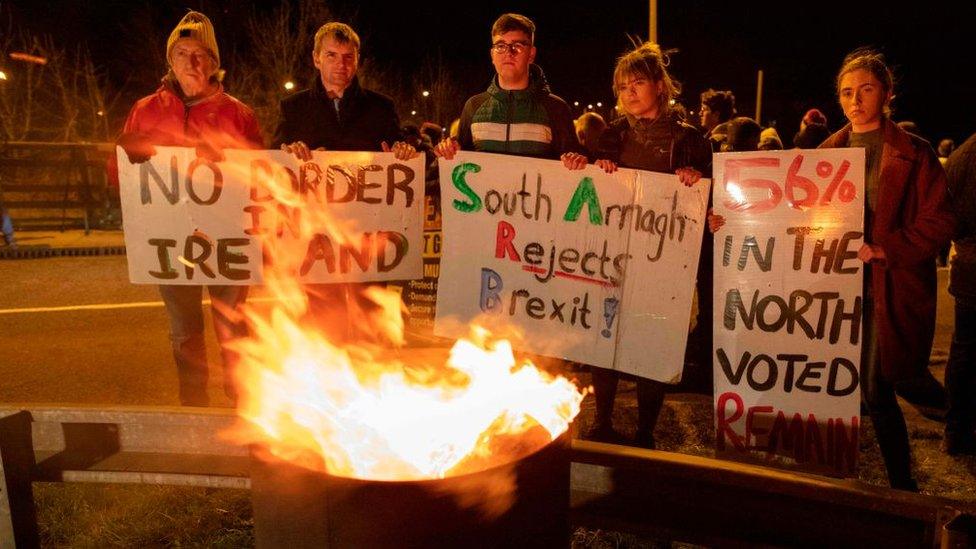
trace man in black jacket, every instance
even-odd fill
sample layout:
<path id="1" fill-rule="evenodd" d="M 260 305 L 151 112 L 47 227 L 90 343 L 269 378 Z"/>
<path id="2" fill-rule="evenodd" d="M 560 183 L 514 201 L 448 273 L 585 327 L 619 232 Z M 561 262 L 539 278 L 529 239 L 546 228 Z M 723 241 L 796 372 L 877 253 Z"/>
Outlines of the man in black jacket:
<path id="1" fill-rule="evenodd" d="M 413 147 L 400 141 L 399 120 L 392 100 L 384 95 L 361 87 L 356 76 L 359 60 L 360 39 L 352 28 L 343 23 L 331 22 L 322 26 L 316 33 L 312 58 L 319 75 L 308 89 L 296 93 L 280 102 L 282 117 L 275 134 L 275 145 L 305 161 L 311 160 L 310 150 L 361 151 L 392 151 L 403 161 L 416 155 Z"/>
<path id="2" fill-rule="evenodd" d="M 352 28 L 343 23 L 331 22 L 324 25 L 316 32 L 312 60 L 320 75 L 308 88 L 281 101 L 282 118 L 276 130 L 275 145 L 304 162 L 312 160 L 311 150 L 393 152 L 398 160 L 409 160 L 418 154 L 414 147 L 400 140 L 399 120 L 392 100 L 384 95 L 361 87 L 356 76 L 359 60 L 360 39 Z M 305 286 L 309 299 L 309 314 L 326 330 L 333 341 L 341 342 L 362 337 L 362 333 L 356 331 L 349 315 L 350 305 L 364 310 L 375 307 L 361 290 L 371 284 L 335 283 L 331 284 L 309 284 Z"/>

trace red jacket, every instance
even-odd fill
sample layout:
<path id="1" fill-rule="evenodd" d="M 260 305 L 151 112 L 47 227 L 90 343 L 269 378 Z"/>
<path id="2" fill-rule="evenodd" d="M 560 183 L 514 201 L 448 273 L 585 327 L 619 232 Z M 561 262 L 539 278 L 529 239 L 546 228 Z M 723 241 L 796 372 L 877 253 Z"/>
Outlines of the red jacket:
<path id="1" fill-rule="evenodd" d="M 123 130 L 123 134 L 134 133 L 143 134 L 155 146 L 179 146 L 194 147 L 204 143 L 217 150 L 228 149 L 263 149 L 263 141 L 257 121 L 251 108 L 221 90 L 216 93 L 188 107 L 165 80 L 157 91 L 137 101 L 130 111 Z M 109 180 L 118 185 L 117 161 L 113 155 L 109 164 Z"/>
<path id="2" fill-rule="evenodd" d="M 935 154 L 927 142 L 899 128 L 896 124 L 886 118 L 882 121 L 884 138 L 878 195 L 871 234 L 866 236 L 865 242 L 882 246 L 886 256 L 884 264 L 873 263 L 871 284 L 875 302 L 874 322 L 877 328 L 880 365 L 886 378 L 893 382 L 911 379 L 927 368 L 936 323 L 937 279 L 935 257 L 940 249 L 948 243 L 954 232 L 956 220 L 949 206 L 945 173 Z M 847 147 L 851 130 L 849 125 L 827 139 L 820 148 Z"/>
<path id="3" fill-rule="evenodd" d="M 257 121 L 251 108 L 227 94 L 222 90 L 188 107 L 165 81 L 156 92 L 137 101 L 130 112 L 123 130 L 124 133 L 135 132 L 147 134 L 154 145 L 165 146 L 194 146 L 203 142 L 216 148 L 255 149 L 263 148 L 263 142 Z"/>

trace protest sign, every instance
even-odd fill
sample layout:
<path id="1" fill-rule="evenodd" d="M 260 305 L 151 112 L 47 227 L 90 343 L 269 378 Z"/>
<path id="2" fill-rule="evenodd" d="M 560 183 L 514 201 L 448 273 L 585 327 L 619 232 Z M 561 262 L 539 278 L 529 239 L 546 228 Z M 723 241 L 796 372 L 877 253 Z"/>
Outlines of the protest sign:
<path id="1" fill-rule="evenodd" d="M 400 293 L 402 301 L 408 312 L 406 323 L 408 328 L 407 335 L 428 340 L 433 336 L 436 303 L 440 269 L 442 240 L 440 202 L 440 196 L 428 194 L 425 198 L 423 229 L 423 277 L 418 279 L 388 283 L 388 287 Z"/>
<path id="2" fill-rule="evenodd" d="M 294 267 L 294 274 L 304 282 L 322 283 L 406 279 L 421 277 L 422 211 L 424 201 L 423 156 L 407 161 L 396 160 L 392 153 L 343 152 L 315 152 L 308 163 L 279 151 L 225 150 L 225 161 L 217 162 L 199 158 L 191 148 L 157 147 L 157 152 L 147 163 L 131 164 L 120 147 L 118 151 L 120 185 L 130 282 L 153 284 L 261 284 L 272 260 L 267 252 L 272 240 L 277 251 L 285 250 L 289 257 L 276 256 Z"/>
<path id="3" fill-rule="evenodd" d="M 675 176 L 623 169 L 609 175 L 592 166 L 576 171 L 567 170 L 560 162 L 492 154 L 460 152 L 453 161 L 441 160 L 443 249 L 435 333 L 451 337 L 477 318 L 517 327 L 522 333 L 521 349 L 529 352 L 572 360 L 664 381 L 680 379 L 705 215 L 708 179 L 687 188 Z"/>
<path id="4" fill-rule="evenodd" d="M 721 453 L 748 460 L 774 461 L 784 456 L 808 470 L 844 476 L 856 471 L 860 409 L 859 371 L 862 325 L 862 264 L 856 255 L 863 242 L 864 149 L 835 149 L 730 153 L 714 155 L 714 213 L 725 217 L 725 225 L 715 234 L 714 327 L 714 373 L 717 449 Z"/>

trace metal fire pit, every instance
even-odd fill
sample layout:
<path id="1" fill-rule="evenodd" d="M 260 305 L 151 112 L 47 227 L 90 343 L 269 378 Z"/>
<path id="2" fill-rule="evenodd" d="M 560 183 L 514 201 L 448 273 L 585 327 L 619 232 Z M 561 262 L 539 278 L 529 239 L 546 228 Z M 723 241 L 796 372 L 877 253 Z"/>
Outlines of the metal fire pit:
<path id="1" fill-rule="evenodd" d="M 570 482 L 569 437 L 564 434 L 553 442 L 521 460 L 475 473 L 444 479 L 412 481 L 374 481 L 333 476 L 315 472 L 282 461 L 268 462 L 254 458 L 251 473 L 252 498 L 256 544 L 260 548 L 346 547 L 567 547 L 569 536 L 568 515 Z M 511 507 L 496 516 L 486 516 L 484 508 L 457 494 L 465 493 L 478 499 L 504 486 L 514 480 Z"/>

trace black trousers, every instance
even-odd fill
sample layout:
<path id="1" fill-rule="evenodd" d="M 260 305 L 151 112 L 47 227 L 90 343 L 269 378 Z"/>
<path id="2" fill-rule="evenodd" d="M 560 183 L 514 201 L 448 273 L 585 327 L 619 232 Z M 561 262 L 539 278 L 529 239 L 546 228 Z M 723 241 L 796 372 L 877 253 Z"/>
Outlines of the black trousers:
<path id="1" fill-rule="evenodd" d="M 911 455 L 906 423 L 896 397 L 895 386 L 884 377 L 879 359 L 877 329 L 874 320 L 874 302 L 869 293 L 865 291 L 864 306 L 864 325 L 863 329 L 861 379 L 862 398 L 868 409 L 886 468 L 890 486 L 894 488 L 913 490 L 918 489 L 911 473 Z"/>
<path id="2" fill-rule="evenodd" d="M 976 424 L 976 306 L 965 303 L 957 299 L 955 305 L 955 326 L 945 376 L 945 383 L 948 394 L 948 410 L 946 416 L 946 437 L 954 439 L 959 442 L 974 442 Z"/>
<path id="3" fill-rule="evenodd" d="M 621 378 L 636 381 L 638 406 L 638 421 L 637 430 L 638 436 L 651 437 L 664 400 L 666 384 L 652 380 L 638 377 L 608 369 L 596 367 L 591 367 L 592 381 L 596 403 L 596 415 L 594 424 L 607 427 L 612 426 L 612 419 L 614 404 L 618 382 Z"/>

